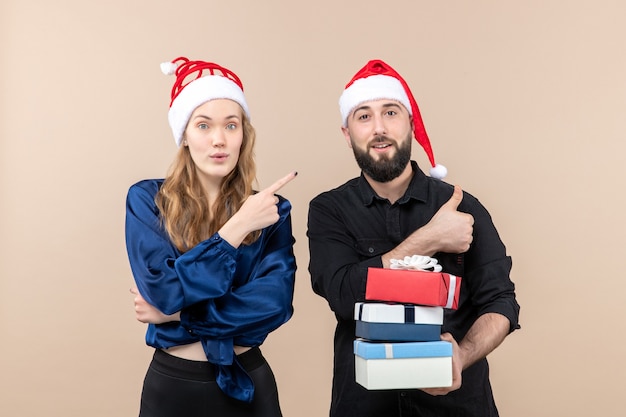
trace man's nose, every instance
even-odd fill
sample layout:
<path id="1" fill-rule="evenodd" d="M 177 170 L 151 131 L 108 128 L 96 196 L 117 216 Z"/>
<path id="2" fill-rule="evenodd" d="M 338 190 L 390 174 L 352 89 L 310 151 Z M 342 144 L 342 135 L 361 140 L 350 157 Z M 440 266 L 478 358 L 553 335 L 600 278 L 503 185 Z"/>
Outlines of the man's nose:
<path id="1" fill-rule="evenodd" d="M 378 136 L 386 134 L 386 130 L 384 121 L 383 117 L 379 116 L 374 116 L 374 125 L 373 123 L 374 129 L 374 133 L 377 137 Z"/>

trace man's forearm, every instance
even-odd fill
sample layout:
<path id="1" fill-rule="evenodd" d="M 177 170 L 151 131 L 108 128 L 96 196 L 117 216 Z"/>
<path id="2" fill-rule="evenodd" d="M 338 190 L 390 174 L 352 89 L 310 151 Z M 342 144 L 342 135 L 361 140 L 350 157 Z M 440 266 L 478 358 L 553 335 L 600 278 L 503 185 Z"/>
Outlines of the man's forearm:
<path id="1" fill-rule="evenodd" d="M 460 355 L 463 369 L 467 368 L 479 360 L 485 357 L 501 344 L 509 332 L 510 326 L 509 320 L 503 315 L 496 313 L 486 313 L 477 319 L 459 345 Z"/>
<path id="2" fill-rule="evenodd" d="M 392 250 L 381 256 L 382 263 L 384 268 L 390 268 L 390 259 L 402 259 L 406 256 L 420 255 L 425 256 L 432 256 L 437 252 L 436 245 L 436 239 L 431 238 L 423 229 L 419 229 L 410 235 L 402 242 Z"/>

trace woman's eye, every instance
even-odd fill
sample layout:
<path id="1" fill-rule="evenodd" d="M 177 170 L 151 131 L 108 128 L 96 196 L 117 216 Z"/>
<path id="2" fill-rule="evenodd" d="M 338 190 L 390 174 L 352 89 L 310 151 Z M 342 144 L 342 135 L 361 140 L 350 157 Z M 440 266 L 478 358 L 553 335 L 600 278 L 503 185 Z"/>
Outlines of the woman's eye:
<path id="1" fill-rule="evenodd" d="M 208 124 L 204 123 L 200 123 L 199 125 L 198 123 L 198 128 L 203 130 L 208 129 Z"/>
<path id="2" fill-rule="evenodd" d="M 226 127 L 227 130 L 233 130 L 237 128 L 237 125 L 234 123 L 229 123 Z"/>

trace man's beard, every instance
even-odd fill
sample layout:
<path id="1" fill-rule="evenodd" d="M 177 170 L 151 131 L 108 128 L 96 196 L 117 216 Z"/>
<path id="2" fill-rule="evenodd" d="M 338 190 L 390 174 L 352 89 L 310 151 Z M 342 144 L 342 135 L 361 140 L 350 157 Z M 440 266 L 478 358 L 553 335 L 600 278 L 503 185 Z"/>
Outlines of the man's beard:
<path id="1" fill-rule="evenodd" d="M 411 138 L 409 135 L 406 140 L 398 145 L 391 145 L 396 147 L 396 152 L 394 156 L 390 158 L 385 155 L 381 155 L 377 161 L 369 154 L 370 146 L 364 151 L 358 148 L 353 141 L 352 148 L 356 161 L 362 171 L 375 181 L 383 183 L 388 182 L 398 177 L 403 172 L 410 160 L 411 156 Z M 373 141 L 390 141 L 386 136 L 379 136 Z"/>

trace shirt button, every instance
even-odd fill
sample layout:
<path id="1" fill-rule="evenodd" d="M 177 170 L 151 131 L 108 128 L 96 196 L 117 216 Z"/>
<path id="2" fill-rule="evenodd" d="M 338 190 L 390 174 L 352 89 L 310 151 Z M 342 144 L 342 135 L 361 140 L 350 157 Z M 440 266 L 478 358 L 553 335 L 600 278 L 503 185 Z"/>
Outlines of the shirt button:
<path id="1" fill-rule="evenodd" d="M 406 395 L 406 392 L 401 392 L 400 395 L 402 397 L 406 397 L 407 393 Z"/>
<path id="2" fill-rule="evenodd" d="M 368 252 L 370 253 L 374 253 L 374 248 L 370 247 L 369 249 L 368 247 Z"/>

